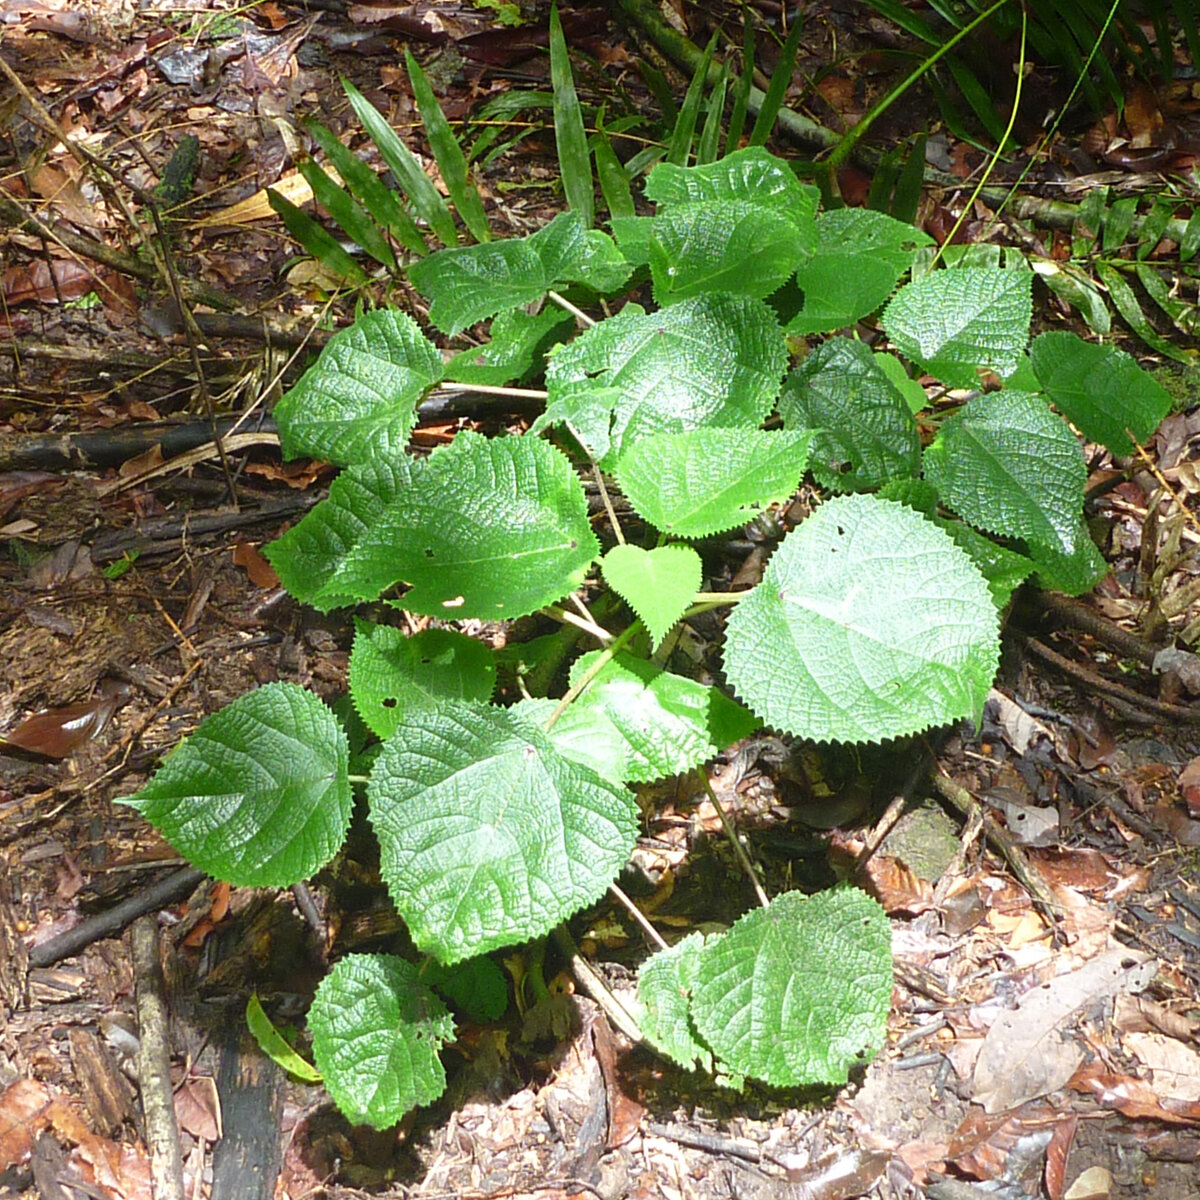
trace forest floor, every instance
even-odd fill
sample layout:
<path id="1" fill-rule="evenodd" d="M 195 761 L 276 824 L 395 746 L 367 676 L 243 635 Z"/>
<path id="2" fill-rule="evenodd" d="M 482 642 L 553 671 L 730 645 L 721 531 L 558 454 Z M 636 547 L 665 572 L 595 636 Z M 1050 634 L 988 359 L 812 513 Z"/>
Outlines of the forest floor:
<path id="1" fill-rule="evenodd" d="M 483 6 L 260 2 L 0 0 L 0 201 L 5 208 L 0 326 L 0 891 L 0 1196 L 149 1197 L 149 1134 L 139 1100 L 135 992 L 148 984 L 130 949 L 131 912 L 94 926 L 121 901 L 157 914 L 178 1133 L 188 1196 L 657 1197 L 1196 1198 L 1200 1186 L 1200 665 L 1179 633 L 1196 627 L 1200 412 L 1189 368 L 1170 367 L 1183 398 L 1137 461 L 1122 463 L 1089 446 L 1089 521 L 1114 570 L 1081 601 L 1023 592 L 1009 620 L 1004 663 L 980 730 L 954 729 L 938 742 L 932 773 L 925 742 L 855 756 L 761 739 L 734 747 L 710 771 L 770 888 L 820 888 L 850 870 L 893 917 L 896 979 L 886 1050 L 844 1088 L 820 1092 L 730 1091 L 625 1044 L 587 998 L 565 998 L 562 1036 L 538 1036 L 518 1018 L 459 1031 L 446 1097 L 385 1132 L 350 1127 L 320 1088 L 289 1081 L 244 1032 L 251 988 L 299 1019 L 330 956 L 394 945 L 402 933 L 364 850 L 299 894 L 230 888 L 197 878 L 133 810 L 117 805 L 202 718 L 261 683 L 290 679 L 332 702 L 345 694 L 351 615 L 319 616 L 286 597 L 259 551 L 321 497 L 333 471 L 311 462 L 282 463 L 267 412 L 356 302 L 293 244 L 265 200 L 266 186 L 306 201 L 295 163 L 310 116 L 342 134 L 354 126 L 337 80 L 351 78 L 399 129 L 419 130 L 399 47 L 413 46 L 454 123 L 512 87 L 548 89 L 544 4 L 510 29 Z M 1190 76 L 1170 86 L 1140 85 L 1127 109 L 1060 134 L 1030 187 L 1077 200 L 1094 190 L 1197 201 Z M 705 792 L 682 784 L 643 795 L 645 906 L 665 931 L 729 922 L 753 902 Z M 809 4 L 791 106 L 838 133 L 897 78 L 892 38 L 855 3 Z M 610 100 L 609 117 L 656 107 L 636 65 L 656 60 L 680 97 L 687 81 L 605 6 L 568 5 L 563 16 L 584 98 Z M 535 111 L 502 132 L 518 141 L 478 173 L 492 227 L 515 236 L 535 230 L 563 206 L 548 114 Z M 614 988 L 627 987 L 646 948 L 625 913 L 602 904 L 571 922 L 576 939 Z M 964 186 L 926 185 L 917 221 L 943 230 L 984 156 L 941 131 L 926 155 Z M 139 197 L 154 190 L 185 134 L 199 140 L 195 189 L 155 230 Z M 1064 230 L 1019 230 L 977 202 L 965 237 L 1061 251 Z M 938 123 L 931 100 L 916 92 L 871 130 L 882 150 Z M 467 405 L 420 426 L 415 444 L 435 445 L 463 427 L 520 427 L 521 414 L 473 414 Z M 191 337 L 141 236 L 158 240 L 199 302 Z M 1195 308 L 1195 278 L 1170 275 L 1178 245 L 1162 243 L 1145 256 Z M 1075 313 L 1043 291 L 1037 322 L 1086 330 Z M 861 203 L 871 177 L 853 166 L 840 179 L 843 196 Z M 220 418 L 237 505 L 213 438 L 204 393 Z M 1143 359 L 1148 346 L 1117 324 L 1114 340 Z M 1159 320 L 1156 331 L 1183 352 L 1192 345 Z M 778 141 L 786 157 L 813 151 Z"/>

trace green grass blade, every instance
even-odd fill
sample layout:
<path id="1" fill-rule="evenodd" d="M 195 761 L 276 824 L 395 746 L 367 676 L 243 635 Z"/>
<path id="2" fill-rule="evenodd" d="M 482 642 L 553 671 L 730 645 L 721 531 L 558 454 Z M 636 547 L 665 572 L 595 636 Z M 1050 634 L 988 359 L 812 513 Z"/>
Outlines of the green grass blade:
<path id="1" fill-rule="evenodd" d="M 897 146 L 881 155 L 872 178 L 865 206 L 869 209 L 885 213 L 889 212 L 894 188 L 898 177 L 902 152 L 902 146 Z"/>
<path id="2" fill-rule="evenodd" d="M 550 15 L 549 34 L 554 120 L 561 177 L 568 208 L 582 216 L 587 229 L 594 225 L 594 187 L 585 125 L 571 70 L 568 52 L 556 3 L 552 3 Z"/>
<path id="3" fill-rule="evenodd" d="M 802 27 L 802 20 L 796 15 L 779 59 L 773 72 L 761 107 L 749 138 L 749 146 L 763 146 L 773 128 L 787 91 L 792 80 Z"/>
<path id="4" fill-rule="evenodd" d="M 347 189 L 376 221 L 388 229 L 400 244 L 414 254 L 423 255 L 428 252 L 428 246 L 416 225 L 392 190 L 388 188 L 370 167 L 344 146 L 330 130 L 314 121 L 305 121 L 305 127 L 324 152 L 342 179 Z"/>
<path id="5" fill-rule="evenodd" d="M 690 82 L 669 140 L 666 161 L 677 165 L 686 166 L 689 158 L 710 63 L 718 35 L 714 33 Z"/>
<path id="6" fill-rule="evenodd" d="M 1180 242 L 1179 254 L 1181 262 L 1188 262 L 1195 257 L 1200 250 L 1200 209 L 1192 213 L 1184 230 L 1183 236 Z"/>
<path id="7" fill-rule="evenodd" d="M 734 88 L 733 105 L 725 146 L 726 154 L 738 150 L 744 129 L 753 77 L 755 46 L 754 24 L 749 14 L 743 6 L 744 32 L 741 69 Z"/>
<path id="8" fill-rule="evenodd" d="M 924 182 L 925 158 L 927 133 L 920 133 L 914 138 L 909 154 L 899 172 L 891 204 L 891 215 L 897 219 L 914 225 L 919 206 Z"/>
<path id="9" fill-rule="evenodd" d="M 677 115 L 677 107 L 672 89 L 663 72 L 652 64 L 643 60 L 638 60 L 637 68 L 659 107 L 665 128 L 673 128 Z"/>
<path id="10" fill-rule="evenodd" d="M 1178 361 L 1191 364 L 1192 357 L 1177 348 L 1153 328 L 1144 313 L 1134 290 L 1123 277 L 1117 268 L 1103 261 L 1097 261 L 1096 266 L 1097 275 L 1108 290 L 1110 298 L 1122 318 L 1146 344 L 1159 353 Z"/>
<path id="11" fill-rule="evenodd" d="M 896 0 L 867 0 L 868 5 L 886 19 L 905 31 L 932 46 L 939 46 L 944 39 L 934 32 L 927 23 L 904 7 Z"/>
<path id="12" fill-rule="evenodd" d="M 709 96 L 706 118 L 698 145 L 696 159 L 697 165 L 714 162 L 718 158 L 723 113 L 729 74 L 728 62 L 723 67 L 717 82 Z"/>
<path id="13" fill-rule="evenodd" d="M 510 123 L 517 117 L 529 111 L 552 110 L 553 97 L 550 92 L 525 89 L 514 89 L 491 99 L 472 117 L 473 127 L 482 127 L 482 131 L 472 145 L 468 158 L 471 162 L 480 160 L 506 131 Z"/>
<path id="14" fill-rule="evenodd" d="M 1171 6 L 1175 15 L 1177 26 L 1183 31 L 1193 68 L 1200 68 L 1200 10 L 1194 0 L 1171 0 Z"/>
<path id="15" fill-rule="evenodd" d="M 411 202 L 418 217 L 426 222 L 441 241 L 448 246 L 456 246 L 459 240 L 452 213 L 419 162 L 381 114 L 352 83 L 343 79 L 343 86 L 354 110 L 399 184 Z"/>
<path id="16" fill-rule="evenodd" d="M 988 93 L 972 70 L 956 57 L 950 57 L 946 64 L 964 98 L 993 142 L 1002 149 L 1001 145 L 1004 135 L 1004 126 Z"/>
<path id="17" fill-rule="evenodd" d="M 356 284 L 366 283 L 366 275 L 356 262 L 329 233 L 305 213 L 273 189 L 267 188 L 268 201 L 272 209 L 282 220 L 289 233 L 302 247 L 333 274 Z"/>
<path id="18" fill-rule="evenodd" d="M 450 197 L 464 223 L 477 242 L 490 241 L 490 231 L 480 196 L 469 180 L 466 160 L 459 140 L 452 129 L 425 74 L 407 46 L 405 52 L 406 66 L 430 147 Z"/>
<path id="19" fill-rule="evenodd" d="M 597 131 L 591 140 L 600 188 L 610 217 L 631 217 L 637 215 L 627 173 L 612 147 L 608 130 L 603 123 L 603 111 L 597 117 Z"/>
<path id="20" fill-rule="evenodd" d="M 397 268 L 396 259 L 378 225 L 344 188 L 339 187 L 315 161 L 309 159 L 298 163 L 298 169 L 309 184 L 318 204 L 326 210 L 337 225 L 370 256 L 393 271 Z"/>

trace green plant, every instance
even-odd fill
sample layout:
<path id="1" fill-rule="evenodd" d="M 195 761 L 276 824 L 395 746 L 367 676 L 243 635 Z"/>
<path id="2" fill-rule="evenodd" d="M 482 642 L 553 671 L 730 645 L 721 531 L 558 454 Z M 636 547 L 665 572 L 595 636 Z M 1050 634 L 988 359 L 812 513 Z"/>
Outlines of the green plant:
<path id="1" fill-rule="evenodd" d="M 817 741 L 874 743 L 979 714 L 998 663 L 1000 608 L 1028 573 L 1074 594 L 1092 587 L 1105 568 L 1083 525 L 1084 456 L 1064 418 L 1119 453 L 1154 429 L 1170 400 L 1125 354 L 1057 332 L 1029 342 L 1032 273 L 1024 262 L 926 271 L 895 290 L 930 239 L 881 212 L 817 209 L 816 192 L 765 150 L 751 147 L 704 166 L 659 165 L 645 187 L 655 215 L 612 220 L 615 241 L 570 211 L 529 237 L 446 249 L 415 262 L 409 273 L 445 336 L 491 320 L 491 342 L 448 362 L 409 317 L 390 308 L 368 312 L 335 337 L 275 410 L 285 453 L 321 456 L 343 467 L 327 498 L 266 551 L 289 592 L 321 610 L 382 599 L 430 619 L 495 621 L 545 611 L 564 623 L 563 633 L 527 646 L 526 696 L 506 707 L 492 703 L 496 664 L 487 645 L 446 627 L 408 637 L 391 627 L 359 621 L 350 666 L 350 699 L 378 745 L 353 751 L 335 713 L 298 685 L 269 684 L 206 719 L 130 802 L 200 869 L 239 885 L 284 886 L 313 875 L 336 855 L 349 825 L 354 787 L 364 785 L 384 880 L 424 962 L 362 954 L 340 961 L 321 985 L 309 1016 L 316 1066 L 350 1119 L 386 1126 L 445 1086 L 437 1049 L 454 1035 L 439 989 L 469 1000 L 494 970 L 487 953 L 545 934 L 603 894 L 627 860 L 639 823 L 631 784 L 691 771 L 760 725 Z M 883 1042 L 891 984 L 888 920 L 872 899 L 845 887 L 810 898 L 785 892 L 720 935 L 694 936 L 649 960 L 640 975 L 638 1019 L 646 1039 L 680 1063 L 783 1086 L 837 1082 Z M 495 383 L 526 376 L 534 352 L 545 360 L 546 410 L 525 435 L 490 438 L 468 431 L 424 458 L 407 448 L 419 401 L 432 386 L 483 369 Z M 791 495 L 807 471 L 826 498 L 782 540 L 759 585 L 741 593 L 704 592 L 697 539 L 720 535 Z M 729 690 L 698 682 L 651 657 L 681 619 L 730 606 L 722 660 Z M 601 552 L 578 467 L 619 488 L 639 516 Z M 894 355 L 844 335 L 827 339 L 789 372 L 787 338 L 842 330 L 879 308 Z M 953 388 L 976 389 L 985 369 L 1007 385 L 934 413 L 907 363 Z M 597 323 L 580 308 L 618 300 L 635 268 L 650 273 L 655 308 L 631 302 Z M 542 693 L 583 632 L 597 646 L 575 659 L 557 696 Z M 581 590 L 605 585 L 636 614 L 622 621 L 619 602 L 584 608 Z M 550 323 L 522 307 L 549 298 Z M 937 432 L 923 449 L 916 413 Z M 554 607 L 574 593 L 577 612 Z"/>

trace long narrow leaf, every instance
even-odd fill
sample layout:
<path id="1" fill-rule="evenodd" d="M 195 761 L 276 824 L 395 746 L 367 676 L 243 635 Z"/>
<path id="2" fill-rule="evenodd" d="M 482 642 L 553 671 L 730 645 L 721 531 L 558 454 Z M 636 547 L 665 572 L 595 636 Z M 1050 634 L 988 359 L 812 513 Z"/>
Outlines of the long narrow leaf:
<path id="1" fill-rule="evenodd" d="M 718 33 L 714 33 L 689 84 L 669 141 L 666 162 L 686 167 L 689 158 L 708 72 Z"/>
<path id="2" fill-rule="evenodd" d="M 744 129 L 753 77 L 755 46 L 754 25 L 750 14 L 743 4 L 743 15 L 744 31 L 741 70 L 734 88 L 733 105 L 725 146 L 727 155 L 738 149 Z"/>
<path id="3" fill-rule="evenodd" d="M 1195 0 L 1171 0 L 1171 6 L 1176 18 L 1177 27 L 1183 31 L 1186 41 L 1189 55 L 1193 68 L 1200 67 L 1200 12 Z M 1163 52 L 1169 56 L 1169 49 Z M 1169 41 L 1166 45 L 1171 46 Z"/>
<path id="4" fill-rule="evenodd" d="M 665 128 L 673 128 L 677 115 L 677 107 L 672 89 L 663 72 L 651 63 L 638 59 L 637 68 L 659 107 Z"/>
<path id="5" fill-rule="evenodd" d="M 378 222 L 390 231 L 400 244 L 414 254 L 423 255 L 428 252 L 428 246 L 415 223 L 401 204 L 396 193 L 389 189 L 370 167 L 344 146 L 328 128 L 310 120 L 305 123 L 308 131 L 324 152 L 342 179 L 347 189 Z"/>
<path id="6" fill-rule="evenodd" d="M 867 0 L 870 6 L 883 17 L 907 32 L 932 46 L 939 46 L 944 39 L 934 32 L 932 28 L 919 17 L 912 13 L 896 0 Z"/>
<path id="7" fill-rule="evenodd" d="M 1146 344 L 1158 352 L 1177 361 L 1190 364 L 1192 357 L 1178 349 L 1167 339 L 1163 337 L 1153 328 L 1145 315 L 1133 289 L 1116 268 L 1103 261 L 1097 261 L 1096 273 L 1107 288 L 1114 306 L 1125 321 Z"/>
<path id="8" fill-rule="evenodd" d="M 551 92 L 523 89 L 515 89 L 496 96 L 480 108 L 471 120 L 474 127 L 482 127 L 482 131 L 473 143 L 467 160 L 472 162 L 480 159 L 505 132 L 510 122 L 516 117 L 528 111 L 552 110 L 553 97 Z"/>
<path id="9" fill-rule="evenodd" d="M 764 145 L 773 128 L 794 73 L 795 62 L 802 30 L 802 20 L 796 15 L 771 78 L 749 139 L 749 146 L 760 146 Z"/>
<path id="10" fill-rule="evenodd" d="M 339 187 L 315 161 L 309 159 L 298 163 L 298 169 L 311 187 L 316 201 L 325 209 L 340 228 L 365 251 L 383 265 L 394 271 L 397 267 L 395 256 L 376 223 L 345 189 Z"/>
<path id="11" fill-rule="evenodd" d="M 698 145 L 696 159 L 697 166 L 713 162 L 718 158 L 722 119 L 729 74 L 728 62 L 726 63 L 709 97 L 705 122 Z"/>
<path id="12" fill-rule="evenodd" d="M 949 57 L 946 64 L 966 101 L 993 142 L 1000 148 L 1004 137 L 1004 123 L 1000 118 L 991 97 L 972 70 L 964 63 L 956 57 Z"/>
<path id="13" fill-rule="evenodd" d="M 602 111 L 597 120 L 597 131 L 591 140 L 599 183 L 609 215 L 614 218 L 636 216 L 636 211 L 628 176 L 611 145 L 608 129 L 604 125 Z"/>
<path id="14" fill-rule="evenodd" d="M 914 139 L 908 156 L 901 169 L 896 183 L 891 206 L 891 215 L 897 219 L 910 224 L 915 223 L 924 181 L 925 160 L 927 133 L 920 133 Z"/>
<path id="15" fill-rule="evenodd" d="M 329 233 L 304 212 L 275 190 L 268 187 L 267 194 L 270 207 L 280 217 L 291 236 L 332 274 L 358 284 L 366 282 L 365 274 L 356 262 Z"/>
<path id="16" fill-rule="evenodd" d="M 459 240 L 453 217 L 449 209 L 418 161 L 381 114 L 352 83 L 343 79 L 343 86 L 356 113 L 401 187 L 410 200 L 417 215 L 429 225 L 439 239 L 447 246 L 456 246 Z"/>
<path id="17" fill-rule="evenodd" d="M 549 38 L 554 119 L 561 177 L 568 208 L 581 216 L 587 229 L 594 225 L 594 188 L 585 125 L 571 70 L 568 52 L 558 12 L 557 3 L 553 3 L 550 11 Z"/>
<path id="18" fill-rule="evenodd" d="M 491 239 L 487 219 L 478 191 L 469 181 L 466 159 L 460 143 L 453 131 L 419 63 L 406 47 L 405 52 L 406 66 L 430 147 L 451 199 L 472 236 L 481 243 Z"/>

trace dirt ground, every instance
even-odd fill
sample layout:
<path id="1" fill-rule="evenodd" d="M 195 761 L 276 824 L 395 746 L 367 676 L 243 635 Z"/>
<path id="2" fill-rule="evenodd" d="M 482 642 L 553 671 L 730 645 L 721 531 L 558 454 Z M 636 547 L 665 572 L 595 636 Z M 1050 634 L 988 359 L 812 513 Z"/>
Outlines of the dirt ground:
<path id="1" fill-rule="evenodd" d="M 318 463 L 282 463 L 266 412 L 303 368 L 325 325 L 352 315 L 266 207 L 262 188 L 293 182 L 304 117 L 350 128 L 337 76 L 351 77 L 400 128 L 415 122 L 398 48 L 407 41 L 426 63 L 452 121 L 510 87 L 547 87 L 543 5 L 527 5 L 529 24 L 507 30 L 483 7 L 186 3 L 74 7 L 38 0 L 1 0 L 0 57 L 19 82 L 0 94 L 0 196 L 77 240 L 52 241 L 8 218 L 0 331 L 0 732 L 0 1196 L 149 1197 L 154 1129 L 147 1124 L 136 993 L 154 984 L 130 929 L 142 900 L 168 1013 L 157 1035 L 167 1056 L 187 1196 L 681 1197 L 1195 1199 L 1200 1186 L 1200 691 L 1189 654 L 1155 675 L 1154 654 L 1194 623 L 1200 411 L 1181 402 L 1137 463 L 1116 463 L 1092 447 L 1088 518 L 1114 573 L 1081 602 L 1023 592 L 1008 622 L 1005 660 L 982 726 L 850 755 L 761 738 L 732 748 L 710 773 L 771 893 L 852 878 L 882 901 L 893 920 L 896 979 L 886 1050 L 842 1090 L 805 1093 L 725 1088 L 626 1043 L 561 967 L 549 1016 L 462 1027 L 446 1055 L 448 1092 L 384 1133 L 349 1126 L 319 1088 L 288 1079 L 245 1033 L 244 1005 L 254 989 L 279 1024 L 300 1023 L 325 965 L 350 951 L 406 948 L 361 821 L 337 862 L 305 888 L 278 894 L 199 880 L 134 811 L 118 804 L 205 715 L 267 681 L 294 680 L 334 704 L 345 694 L 352 614 L 317 615 L 284 596 L 258 550 L 317 502 L 333 473 Z M 693 783 L 644 790 L 645 831 L 622 885 L 670 936 L 733 919 L 754 902 L 705 792 Z M 196 188 L 165 231 L 181 276 L 237 310 L 198 302 L 199 346 L 138 252 L 127 209 L 156 184 L 184 134 L 200 143 Z M 506 231 L 524 234 L 561 206 L 551 133 L 540 127 L 480 173 L 485 201 Z M 887 83 L 869 71 L 817 72 L 823 56 L 865 30 L 852 4 L 810 5 L 801 65 L 824 83 L 793 100 L 835 129 Z M 563 11 L 587 89 L 606 76 L 623 104 L 654 104 L 633 66 L 650 51 L 604 7 Z M 647 948 L 627 914 L 605 903 L 570 922 L 576 940 L 613 991 L 630 989 Z M 468 409 L 422 422 L 418 445 L 521 417 Z M 112 171 L 86 171 L 49 135 L 37 106 Z M 207 405 L 240 428 L 226 446 L 237 505 L 212 440 Z M 753 550 L 743 541 L 707 563 L 713 578 L 730 577 Z M 930 188 L 922 211 L 930 220 L 959 197 Z M 874 136 L 899 136 L 912 111 Z M 1040 990 L 1051 1007 L 1024 1008 Z"/>

